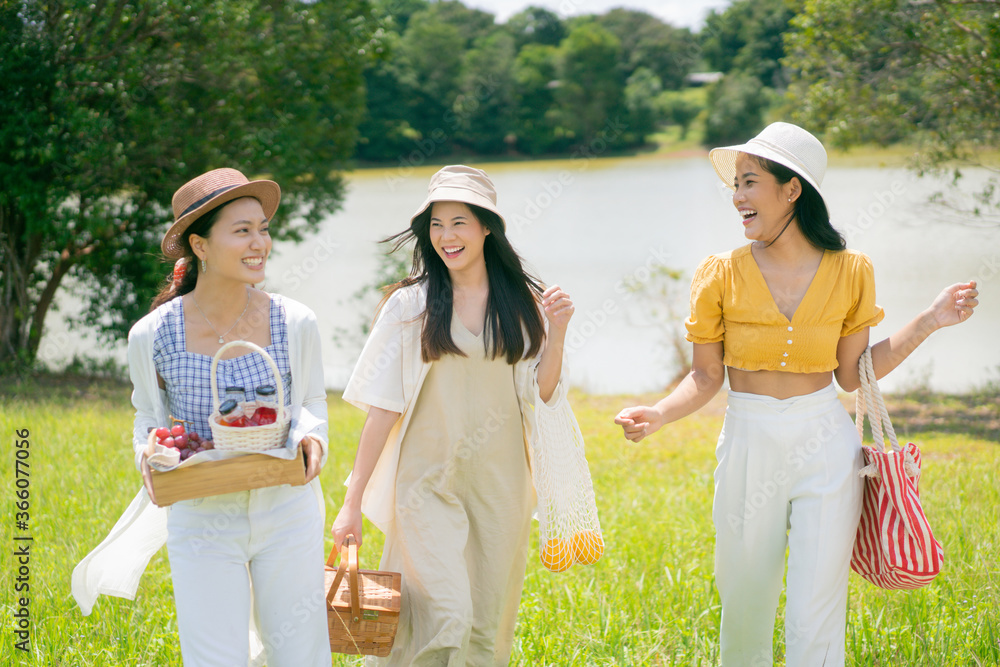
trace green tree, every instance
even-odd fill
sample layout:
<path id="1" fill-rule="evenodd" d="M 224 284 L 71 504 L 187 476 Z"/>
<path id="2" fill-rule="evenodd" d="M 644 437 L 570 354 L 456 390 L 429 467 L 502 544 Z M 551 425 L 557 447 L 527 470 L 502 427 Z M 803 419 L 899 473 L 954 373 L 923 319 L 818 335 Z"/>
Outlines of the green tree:
<path id="1" fill-rule="evenodd" d="M 919 173 L 950 170 L 959 184 L 964 166 L 981 166 L 996 175 L 1000 170 L 995 151 L 1000 144 L 1000 1 L 967 2 L 939 0 L 917 3 L 900 3 L 889 0 L 810 0 L 792 23 L 794 31 L 787 36 L 788 65 L 798 72 L 789 105 L 795 119 L 818 126 L 832 144 L 845 147 L 865 142 L 884 144 L 905 140 L 921 146 L 913 165 Z M 979 191 L 962 195 L 957 189 L 937 196 L 950 205 L 1000 222 L 1000 185 L 994 175 Z"/>
<path id="2" fill-rule="evenodd" d="M 447 24 L 456 28 L 462 40 L 463 49 L 469 49 L 475 41 L 488 35 L 497 30 L 494 15 L 488 12 L 466 6 L 459 0 L 438 0 L 429 4 L 424 13 L 424 18 L 434 22 Z"/>
<path id="3" fill-rule="evenodd" d="M 771 102 L 770 95 L 758 78 L 745 74 L 733 73 L 727 75 L 709 89 L 707 100 L 708 113 L 705 123 L 705 145 L 717 146 L 744 142 L 759 132 L 764 127 L 764 113 Z"/>
<path id="4" fill-rule="evenodd" d="M 420 137 L 438 136 L 444 132 L 450 137 L 456 129 L 453 121 L 446 125 L 446 119 L 453 119 L 451 110 L 459 91 L 459 77 L 465 49 L 465 42 L 458 28 L 451 24 L 440 21 L 429 11 L 423 11 L 412 16 L 400 43 L 398 51 L 402 60 L 399 79 L 411 94 L 401 102 L 406 105 L 406 116 Z"/>
<path id="5" fill-rule="evenodd" d="M 681 87 L 684 79 L 698 59 L 699 49 L 696 39 L 688 29 L 670 26 L 651 14 L 640 11 L 617 8 L 597 17 L 596 21 L 619 39 L 622 45 L 623 64 L 628 77 L 641 67 L 649 69 L 657 76 L 664 88 L 677 89 Z"/>
<path id="6" fill-rule="evenodd" d="M 413 151 L 413 138 L 417 133 L 410 124 L 410 107 L 404 102 L 414 98 L 414 92 L 407 83 L 413 77 L 406 77 L 404 60 L 397 57 L 400 35 L 390 28 L 381 35 L 382 51 L 378 58 L 371 61 L 364 73 L 364 85 L 366 93 L 366 113 L 358 128 L 359 136 L 355 155 L 359 160 L 390 161 Z"/>
<path id="7" fill-rule="evenodd" d="M 640 144 L 644 142 L 646 136 L 654 131 L 663 118 L 662 109 L 656 102 L 663 89 L 659 78 L 650 68 L 638 67 L 628 79 L 624 91 L 625 106 L 628 112 L 626 144 Z"/>
<path id="8" fill-rule="evenodd" d="M 559 50 L 553 46 L 538 44 L 527 44 L 516 56 L 514 66 L 514 90 L 516 146 L 519 151 L 532 155 L 565 150 L 571 142 L 567 132 L 558 125 L 560 115 L 555 97 L 558 74 L 558 62 Z"/>
<path id="9" fill-rule="evenodd" d="M 253 175 L 267 173 L 281 184 L 285 195 L 276 230 L 281 237 L 294 238 L 340 204 L 344 185 L 335 171 L 351 154 L 363 101 L 361 71 L 375 31 L 364 0 L 309 5 L 295 2 L 124 0 L 91 3 L 79 0 L 63 2 L 9 2 L 0 6 L 0 86 L 0 360 L 1 365 L 34 362 L 47 315 L 67 276 L 83 287 L 88 319 L 110 337 L 121 336 L 144 311 L 167 270 L 156 259 L 172 193 L 184 181 L 209 168 L 234 165 Z"/>
<path id="10" fill-rule="evenodd" d="M 530 6 L 524 10 L 510 17 L 504 26 L 515 39 L 515 48 L 519 53 L 527 44 L 536 44 L 554 46 L 558 46 L 566 34 L 565 26 L 557 14 L 549 10 L 535 6 Z"/>
<path id="11" fill-rule="evenodd" d="M 570 132 L 576 145 L 583 145 L 590 141 L 613 120 L 623 120 L 624 110 L 623 106 L 624 76 L 620 66 L 622 51 L 619 39 L 595 22 L 583 21 L 576 24 L 560 46 L 561 57 L 559 85 L 556 92 L 563 124 Z"/>
<path id="12" fill-rule="evenodd" d="M 656 102 L 660 109 L 661 114 L 671 123 L 680 126 L 680 140 L 685 139 L 692 123 L 705 107 L 692 99 L 688 92 L 697 92 L 696 88 L 683 91 L 664 91 L 658 98 Z"/>
<path id="13" fill-rule="evenodd" d="M 472 48 L 465 54 L 460 81 L 460 92 L 455 101 L 453 109 L 458 127 L 458 139 L 464 145 L 479 153 L 496 154 L 503 152 L 507 145 L 507 139 L 513 129 L 513 87 L 514 39 L 508 33 L 498 31 L 477 40 Z"/>
<path id="14" fill-rule="evenodd" d="M 429 4 L 428 0 L 373 0 L 373 4 L 380 14 L 388 19 L 386 29 L 395 31 L 398 35 L 405 31 L 412 15 L 428 8 Z"/>
<path id="15" fill-rule="evenodd" d="M 733 71 L 758 77 L 765 86 L 782 90 L 787 84 L 787 75 L 780 61 L 785 56 L 783 36 L 789 29 L 789 23 L 801 1 L 797 0 L 738 0 L 720 13 L 713 11 L 707 16 L 705 25 L 700 34 L 703 55 L 711 68 L 727 73 Z"/>

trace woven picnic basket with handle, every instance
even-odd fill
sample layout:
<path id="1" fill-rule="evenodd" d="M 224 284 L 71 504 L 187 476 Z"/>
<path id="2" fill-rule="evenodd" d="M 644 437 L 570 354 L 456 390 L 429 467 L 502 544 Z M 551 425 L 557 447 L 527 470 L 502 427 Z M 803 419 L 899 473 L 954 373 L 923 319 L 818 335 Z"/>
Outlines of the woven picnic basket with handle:
<path id="1" fill-rule="evenodd" d="M 342 546 L 339 567 L 334 567 L 335 551 L 331 551 L 327 561 L 325 576 L 325 587 L 327 595 L 328 623 L 331 651 L 335 653 L 386 657 L 390 653 L 398 626 L 401 603 L 401 573 L 359 570 L 357 547 L 354 537 L 349 535 Z"/>
<path id="2" fill-rule="evenodd" d="M 868 414 L 875 446 L 863 446 L 865 466 L 858 474 L 865 479 L 862 512 L 851 561 L 852 569 L 871 583 L 884 589 L 915 589 L 929 584 L 940 571 L 944 556 L 941 544 L 935 539 L 920 503 L 918 491 L 921 460 L 920 450 L 912 442 L 903 447 L 899 445 L 876 380 L 870 347 L 863 354 L 859 363 L 861 386 L 857 391 L 856 425 L 863 441 L 864 415 Z M 886 452 L 883 430 L 892 448 Z"/>
<path id="3" fill-rule="evenodd" d="M 223 345 L 214 355 L 211 366 L 210 379 L 213 411 L 209 419 L 215 448 L 221 450 L 231 450 L 256 452 L 285 447 L 290 424 L 290 411 L 285 405 L 283 384 L 277 364 L 265 350 L 252 342 L 237 340 Z M 277 418 L 275 423 L 255 426 L 235 427 L 220 423 L 220 403 L 216 375 L 216 370 L 222 354 L 233 347 L 245 347 L 263 356 L 267 362 L 273 374 L 277 391 Z M 257 406 L 255 401 L 245 405 L 252 410 Z"/>

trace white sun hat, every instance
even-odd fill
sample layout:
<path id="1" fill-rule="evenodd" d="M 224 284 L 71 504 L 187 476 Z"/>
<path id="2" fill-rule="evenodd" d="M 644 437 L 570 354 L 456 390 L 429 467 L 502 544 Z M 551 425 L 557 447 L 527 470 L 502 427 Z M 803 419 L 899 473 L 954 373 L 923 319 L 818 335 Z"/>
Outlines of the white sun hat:
<path id="1" fill-rule="evenodd" d="M 756 136 L 745 144 L 712 149 L 709 155 L 715 170 L 726 186 L 733 190 L 736 173 L 735 163 L 740 152 L 761 157 L 782 165 L 792 170 L 816 189 L 822 197 L 821 185 L 827 166 L 827 154 L 821 142 L 813 135 L 804 129 L 793 124 L 782 122 L 776 122 L 769 125 Z"/>
<path id="2" fill-rule="evenodd" d="M 463 165 L 450 165 L 444 167 L 433 175 L 429 184 L 427 197 L 411 217 L 411 223 L 435 202 L 452 201 L 475 205 L 495 213 L 500 219 L 506 232 L 505 220 L 497 206 L 497 195 L 495 187 L 491 179 L 483 170 Z"/>

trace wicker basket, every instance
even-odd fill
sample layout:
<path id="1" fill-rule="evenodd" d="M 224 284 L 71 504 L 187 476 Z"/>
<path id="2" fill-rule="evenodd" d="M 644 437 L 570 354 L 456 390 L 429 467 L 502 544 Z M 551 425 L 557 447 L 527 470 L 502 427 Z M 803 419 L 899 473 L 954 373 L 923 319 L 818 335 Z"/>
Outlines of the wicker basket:
<path id="1" fill-rule="evenodd" d="M 285 447 L 290 424 L 290 412 L 284 402 L 284 388 L 277 365 L 266 351 L 254 343 L 240 340 L 227 343 L 218 350 L 212 361 L 210 375 L 213 411 L 209 419 L 215 449 L 256 452 Z M 268 363 L 274 376 L 277 393 L 277 418 L 275 423 L 257 426 L 237 427 L 228 426 L 219 422 L 220 416 L 219 410 L 220 404 L 216 375 L 217 368 L 221 355 L 227 350 L 236 346 L 248 348 L 262 355 Z M 256 407 L 256 401 L 246 404 Z"/>
<path id="2" fill-rule="evenodd" d="M 331 651 L 335 653 L 385 657 L 389 655 L 397 630 L 401 605 L 401 573 L 362 570 L 358 569 L 357 546 L 353 536 L 348 536 L 342 547 L 339 567 L 333 568 L 335 551 L 331 551 L 327 562 L 325 584 L 327 595 L 328 623 Z"/>

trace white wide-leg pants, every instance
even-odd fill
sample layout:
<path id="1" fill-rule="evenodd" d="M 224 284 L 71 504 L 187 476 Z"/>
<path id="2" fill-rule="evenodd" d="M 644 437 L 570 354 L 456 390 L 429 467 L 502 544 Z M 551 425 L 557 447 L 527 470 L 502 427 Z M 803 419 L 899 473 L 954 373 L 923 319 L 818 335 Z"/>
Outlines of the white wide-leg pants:
<path id="1" fill-rule="evenodd" d="M 722 604 L 721 651 L 723 667 L 755 667 L 773 664 L 772 639 L 775 615 L 781 589 L 786 545 L 788 552 L 785 616 L 786 666 L 791 667 L 843 667 L 845 659 L 846 606 L 851 553 L 860 516 L 863 484 L 857 474 L 863 460 L 856 428 L 831 385 L 813 394 L 785 399 L 730 391 L 723 431 L 718 442 L 713 517 L 716 529 L 716 578 Z"/>
<path id="2" fill-rule="evenodd" d="M 249 659 L 249 616 L 254 611 L 269 667 L 329 667 L 331 660 L 324 589 L 323 522 L 312 485 L 296 486 L 283 485 L 177 503 L 171 507 L 168 520 L 168 547 L 183 660 L 186 667 L 246 667 Z M 251 579 L 253 586 L 253 606 L 251 610 Z"/>

